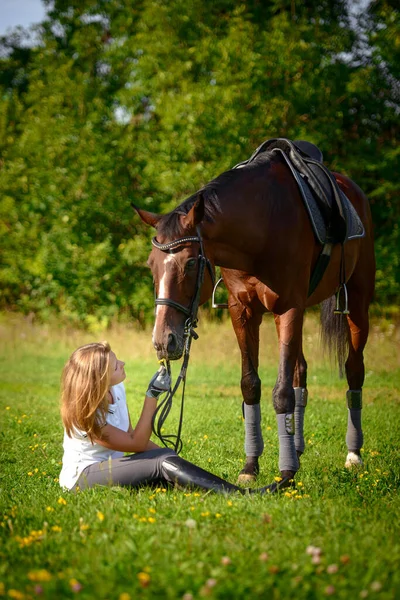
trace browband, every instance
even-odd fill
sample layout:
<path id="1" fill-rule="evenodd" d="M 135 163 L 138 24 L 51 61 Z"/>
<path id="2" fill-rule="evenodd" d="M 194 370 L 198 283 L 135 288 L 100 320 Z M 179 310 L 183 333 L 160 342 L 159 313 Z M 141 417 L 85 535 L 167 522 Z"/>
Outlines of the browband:
<path id="1" fill-rule="evenodd" d="M 151 242 L 154 247 L 163 251 L 172 249 L 176 248 L 185 243 L 192 242 L 200 242 L 200 238 L 196 236 L 191 236 L 185 237 L 170 242 L 165 244 L 162 244 L 157 241 L 156 237 L 153 237 Z"/>

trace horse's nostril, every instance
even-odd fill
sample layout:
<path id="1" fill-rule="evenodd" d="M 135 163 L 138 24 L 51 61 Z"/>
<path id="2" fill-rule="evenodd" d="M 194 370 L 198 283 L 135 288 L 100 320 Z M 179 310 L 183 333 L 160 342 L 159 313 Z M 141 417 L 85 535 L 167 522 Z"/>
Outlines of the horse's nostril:
<path id="1" fill-rule="evenodd" d="M 168 340 L 167 349 L 169 353 L 171 353 L 175 351 L 177 344 L 177 340 L 176 335 L 175 335 L 171 333 L 168 336 Z"/>

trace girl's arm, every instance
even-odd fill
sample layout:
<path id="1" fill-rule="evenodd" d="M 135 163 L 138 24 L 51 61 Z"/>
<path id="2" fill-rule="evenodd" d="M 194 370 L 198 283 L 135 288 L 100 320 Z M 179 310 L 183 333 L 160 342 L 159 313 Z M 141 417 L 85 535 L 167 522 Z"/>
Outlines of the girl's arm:
<path id="1" fill-rule="evenodd" d="M 160 446 L 150 440 L 147 445 L 146 450 L 157 449 L 155 448 L 160 448 Z M 133 434 L 134 430 L 131 423 L 131 417 L 130 419 L 129 409 L 128 411 L 129 425 L 127 434 L 128 433 L 131 434 Z"/>
<path id="2" fill-rule="evenodd" d="M 103 427 L 101 438 L 95 440 L 95 442 L 109 449 L 125 452 L 142 452 L 146 450 L 159 447 L 150 440 L 152 429 L 152 418 L 157 405 L 157 399 L 146 395 L 141 415 L 134 430 L 130 424 L 128 431 L 125 432 L 118 428 L 108 424 Z"/>

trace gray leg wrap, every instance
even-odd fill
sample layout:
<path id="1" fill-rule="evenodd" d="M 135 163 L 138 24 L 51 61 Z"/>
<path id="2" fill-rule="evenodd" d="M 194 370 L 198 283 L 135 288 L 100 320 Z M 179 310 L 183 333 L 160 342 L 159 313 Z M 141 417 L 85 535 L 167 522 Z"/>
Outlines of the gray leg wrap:
<path id="1" fill-rule="evenodd" d="M 308 392 L 306 388 L 298 387 L 294 387 L 295 399 L 295 410 L 294 414 L 295 426 L 295 435 L 294 435 L 296 451 L 303 454 L 305 448 L 304 433 L 304 422 L 305 408 L 307 404 Z"/>
<path id="2" fill-rule="evenodd" d="M 299 464 L 295 444 L 295 437 L 294 432 L 295 428 L 294 423 L 294 413 L 285 413 L 283 414 L 277 414 L 278 431 L 279 441 L 279 467 L 280 471 L 292 471 L 297 472 L 299 468 Z"/>
<path id="3" fill-rule="evenodd" d="M 243 413 L 245 420 L 245 441 L 244 448 L 246 457 L 259 457 L 263 453 L 264 445 L 261 427 L 261 413 L 260 404 L 250 405 L 243 403 Z"/>
<path id="4" fill-rule="evenodd" d="M 363 445 L 363 436 L 361 423 L 362 405 L 362 390 L 348 390 L 346 395 L 348 408 L 348 421 L 346 439 L 348 451 L 359 452 Z"/>

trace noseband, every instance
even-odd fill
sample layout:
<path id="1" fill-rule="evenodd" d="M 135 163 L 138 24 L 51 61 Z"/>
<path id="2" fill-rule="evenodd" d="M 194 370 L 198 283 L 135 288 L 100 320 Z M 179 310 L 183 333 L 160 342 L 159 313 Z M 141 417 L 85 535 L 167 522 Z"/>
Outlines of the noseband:
<path id="1" fill-rule="evenodd" d="M 197 337 L 193 330 L 197 323 L 197 315 L 200 299 L 201 290 L 204 280 L 205 269 L 207 268 L 210 275 L 213 286 L 215 281 L 213 270 L 210 262 L 205 255 L 203 244 L 199 228 L 197 228 L 197 236 L 191 236 L 183 237 L 165 244 L 159 243 L 155 236 L 152 240 L 152 245 L 156 248 L 166 253 L 173 253 L 173 251 L 187 246 L 187 244 L 195 242 L 200 244 L 198 259 L 198 269 L 196 283 L 190 307 L 187 307 L 169 298 L 155 298 L 155 306 L 165 305 L 175 309 L 183 313 L 187 317 L 186 328 L 190 330 L 191 334 Z"/>

